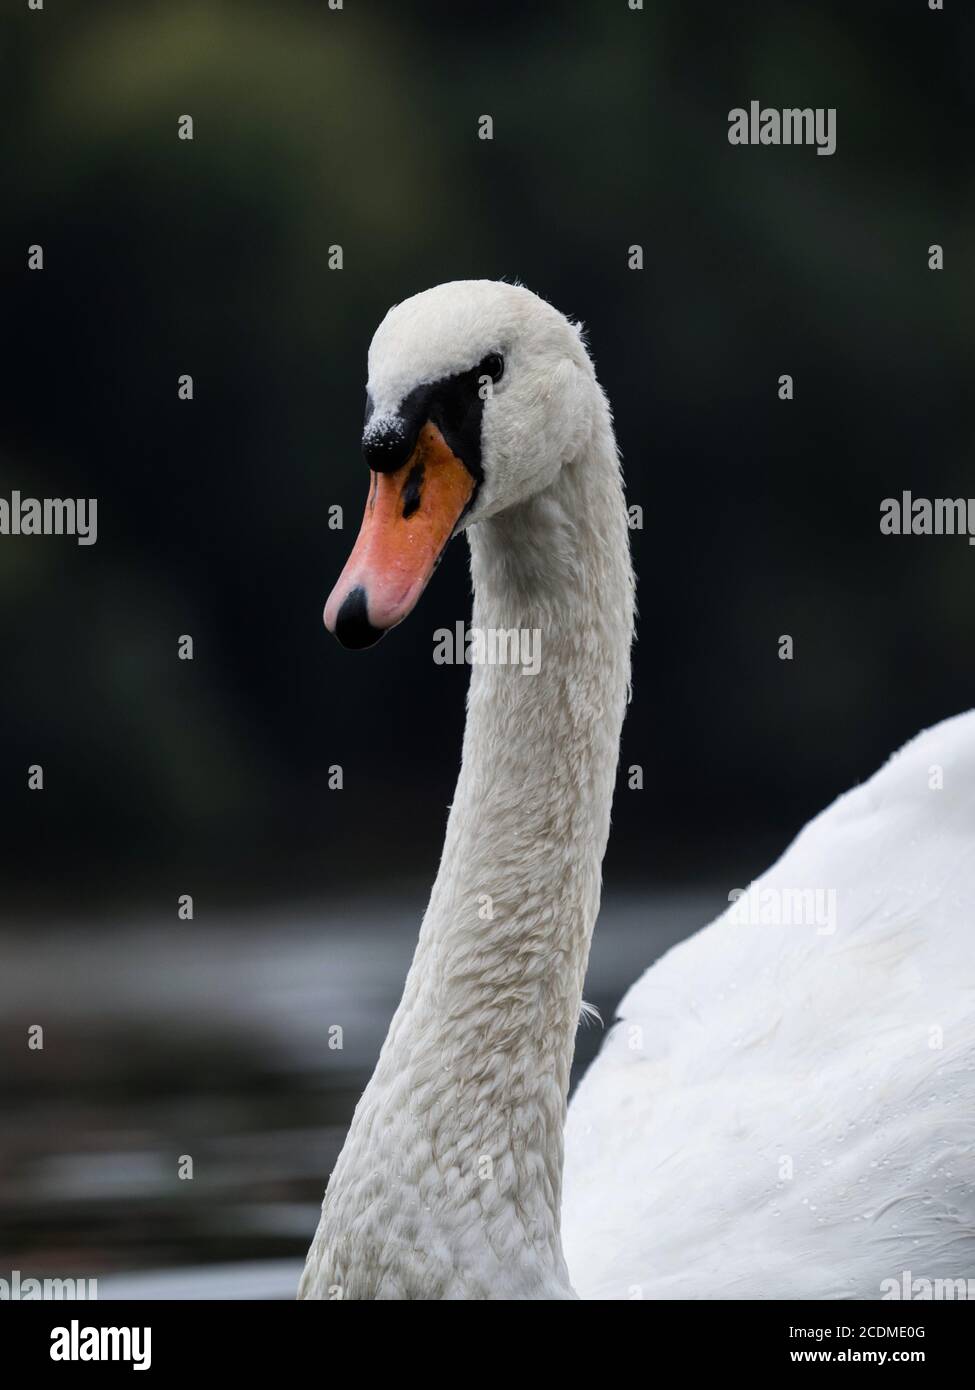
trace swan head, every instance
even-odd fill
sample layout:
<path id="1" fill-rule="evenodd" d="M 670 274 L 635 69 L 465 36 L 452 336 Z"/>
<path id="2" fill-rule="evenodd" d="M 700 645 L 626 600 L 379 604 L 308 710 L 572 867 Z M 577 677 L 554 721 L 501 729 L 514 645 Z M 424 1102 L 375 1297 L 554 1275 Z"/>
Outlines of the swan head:
<path id="1" fill-rule="evenodd" d="M 367 399 L 362 449 L 370 474 L 365 514 L 355 547 L 325 607 L 324 624 L 346 647 L 368 647 L 411 612 L 450 539 L 466 528 L 523 502 L 555 483 L 563 463 L 577 456 L 591 427 L 594 374 L 578 327 L 541 299 L 521 286 L 489 281 L 463 281 L 439 285 L 392 307 L 378 328 L 369 349 Z"/>

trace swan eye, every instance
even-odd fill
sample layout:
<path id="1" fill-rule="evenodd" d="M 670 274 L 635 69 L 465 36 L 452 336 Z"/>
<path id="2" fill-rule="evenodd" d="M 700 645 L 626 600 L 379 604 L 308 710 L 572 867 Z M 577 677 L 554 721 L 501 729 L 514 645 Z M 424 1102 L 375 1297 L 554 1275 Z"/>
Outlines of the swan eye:
<path id="1" fill-rule="evenodd" d="M 478 369 L 478 374 L 490 376 L 492 382 L 497 383 L 502 377 L 504 370 L 504 360 L 498 353 L 489 353 L 482 361 Z"/>

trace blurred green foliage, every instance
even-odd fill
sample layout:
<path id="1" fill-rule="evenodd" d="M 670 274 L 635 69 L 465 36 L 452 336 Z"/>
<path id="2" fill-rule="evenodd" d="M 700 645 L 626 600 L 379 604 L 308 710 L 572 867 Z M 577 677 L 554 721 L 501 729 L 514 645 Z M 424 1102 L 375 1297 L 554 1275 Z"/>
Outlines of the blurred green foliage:
<path id="1" fill-rule="evenodd" d="M 658 0 L 633 13 L 623 0 L 477 6 L 349 0 L 341 12 L 307 1 L 77 0 L 4 15 L 0 35 L 3 266 L 10 356 L 0 413 L 0 491 L 100 498 L 100 541 L 92 550 L 56 540 L 0 539 L 2 873 L 8 900 L 96 908 L 111 899 L 158 902 L 208 886 L 223 899 L 433 869 L 458 757 L 465 674 L 432 666 L 430 632 L 466 613 L 465 552 L 456 545 L 413 621 L 358 661 L 326 642 L 319 610 L 355 533 L 365 478 L 358 448 L 367 342 L 388 305 L 433 283 L 461 277 L 515 277 L 584 322 L 616 415 L 631 499 L 645 507 L 646 530 L 634 534 L 643 617 L 623 761 L 647 767 L 647 790 L 618 796 L 612 872 L 747 875 L 814 811 L 919 727 L 970 703 L 972 552 L 963 541 L 880 538 L 879 500 L 892 492 L 968 496 L 971 486 L 972 13 L 930 14 L 919 4 L 770 3 L 721 8 Z M 770 106 L 837 106 L 839 142 L 831 160 L 804 149 L 732 149 L 726 139 L 728 110 L 755 97 Z M 26 765 L 45 764 L 46 792 L 27 794 Z M 927 244 L 946 245 L 946 271 L 927 271 Z M 796 376 L 795 403 L 776 400 L 779 373 Z M 346 791 L 327 793 L 326 768 L 344 765 Z M 45 271 L 26 271 L 28 244 L 44 244 Z M 195 662 L 176 661 L 179 634 L 195 636 Z M 781 632 L 795 636 L 796 662 L 776 660 Z M 194 402 L 176 400 L 181 372 L 194 375 Z M 629 244 L 645 246 L 645 270 L 627 270 Z M 476 140 L 479 114 L 494 116 L 494 141 Z M 180 114 L 194 116 L 193 143 L 176 139 Z M 345 507 L 345 531 L 326 528 L 331 504 Z M 344 269 L 329 270 L 330 245 L 343 245 Z"/>

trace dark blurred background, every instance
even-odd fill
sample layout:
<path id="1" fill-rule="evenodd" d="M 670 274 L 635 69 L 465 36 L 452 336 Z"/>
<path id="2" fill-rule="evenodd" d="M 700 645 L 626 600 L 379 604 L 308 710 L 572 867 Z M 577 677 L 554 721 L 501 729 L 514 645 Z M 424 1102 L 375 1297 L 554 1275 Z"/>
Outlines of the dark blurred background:
<path id="1" fill-rule="evenodd" d="M 583 323 L 615 414 L 630 498 L 645 514 L 633 537 L 642 618 L 590 992 L 609 1015 L 630 978 L 768 864 L 805 821 L 920 728 L 970 705 L 972 552 L 963 538 L 881 537 L 879 506 L 885 496 L 970 494 L 975 14 L 960 4 L 932 14 L 922 0 L 698 5 L 666 0 L 464 5 L 381 0 L 179 3 L 62 0 L 39 13 L 11 6 L 0 23 L 0 232 L 8 361 L 0 380 L 0 495 L 98 496 L 99 541 L 0 537 L 0 869 L 2 873 L 0 1267 L 67 1274 L 296 1259 L 314 1228 L 314 1206 L 396 997 L 437 860 L 458 760 L 466 671 L 432 664 L 432 631 L 468 615 L 467 547 L 456 542 L 413 618 L 372 652 L 350 657 L 324 635 L 320 609 L 356 533 L 367 477 L 359 452 L 367 343 L 389 304 L 455 277 L 516 278 Z M 767 106 L 837 107 L 838 152 L 728 145 L 728 111 L 755 98 Z M 193 1183 L 174 1181 L 180 1153 L 198 1156 Z M 45 1052 L 26 1051 L 28 1024 L 45 1024 Z M 326 1049 L 331 1022 L 347 1028 L 343 1053 Z M 25 269 L 32 243 L 44 245 L 44 272 Z M 777 399 L 780 374 L 795 376 L 795 401 Z M 44 765 L 45 791 L 26 789 L 32 763 Z M 182 893 L 194 894 L 194 921 L 176 920 Z M 642 764 L 645 789 L 627 789 L 625 768 Z M 179 635 L 194 636 L 195 660 L 177 660 Z M 945 271 L 927 269 L 933 242 L 945 246 Z M 177 399 L 179 374 L 193 374 L 194 400 Z M 779 635 L 794 637 L 795 660 L 778 660 Z M 194 141 L 176 138 L 180 115 L 193 115 Z M 494 117 L 494 141 L 476 139 L 483 113 Z M 627 268 L 631 244 L 644 246 L 644 270 Z M 331 505 L 345 508 L 345 529 L 328 529 Z M 345 787 L 329 791 L 327 769 L 339 763 Z"/>

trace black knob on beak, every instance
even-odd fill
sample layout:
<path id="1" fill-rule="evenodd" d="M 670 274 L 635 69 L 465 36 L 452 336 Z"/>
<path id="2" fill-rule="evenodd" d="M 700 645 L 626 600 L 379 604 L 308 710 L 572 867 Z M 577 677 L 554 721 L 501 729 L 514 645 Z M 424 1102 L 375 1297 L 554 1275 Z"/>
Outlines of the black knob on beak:
<path id="1" fill-rule="evenodd" d="M 408 460 L 416 444 L 416 431 L 408 430 L 399 417 L 384 422 L 378 427 L 368 425 L 363 435 L 362 448 L 363 455 L 370 470 L 381 473 L 397 472 Z"/>

